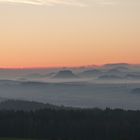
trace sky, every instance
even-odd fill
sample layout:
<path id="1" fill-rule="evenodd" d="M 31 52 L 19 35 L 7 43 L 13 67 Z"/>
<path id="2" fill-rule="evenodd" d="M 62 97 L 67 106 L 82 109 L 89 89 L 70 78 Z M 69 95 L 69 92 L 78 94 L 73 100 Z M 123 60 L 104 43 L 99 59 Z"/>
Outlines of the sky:
<path id="1" fill-rule="evenodd" d="M 107 63 L 120 63 L 122 62 L 134 64 L 140 64 L 140 0 L 0 0 L 0 67 L 11 67 L 15 68 L 22 67 L 44 67 L 79 66 L 96 64 L 97 65 L 101 65 Z"/>

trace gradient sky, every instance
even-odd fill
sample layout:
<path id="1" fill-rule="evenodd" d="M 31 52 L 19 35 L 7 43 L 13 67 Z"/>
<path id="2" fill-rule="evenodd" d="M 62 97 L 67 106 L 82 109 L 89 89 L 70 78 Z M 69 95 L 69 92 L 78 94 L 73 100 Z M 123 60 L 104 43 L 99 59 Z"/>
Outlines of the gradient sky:
<path id="1" fill-rule="evenodd" d="M 0 0 L 0 67 L 43 67 L 66 66 L 77 66 L 94 64 L 115 63 L 119 62 L 134 63 L 140 63 L 140 0 Z"/>

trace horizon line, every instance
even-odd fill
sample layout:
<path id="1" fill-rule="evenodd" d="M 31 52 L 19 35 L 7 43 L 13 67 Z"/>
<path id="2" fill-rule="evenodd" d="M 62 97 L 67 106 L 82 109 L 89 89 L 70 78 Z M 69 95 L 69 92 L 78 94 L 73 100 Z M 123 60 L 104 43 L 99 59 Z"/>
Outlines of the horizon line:
<path id="1" fill-rule="evenodd" d="M 126 65 L 124 64 L 129 65 L 140 65 L 140 63 L 106 63 L 102 64 L 92 64 L 88 65 L 74 66 L 48 66 L 50 67 L 44 66 L 32 66 L 34 67 L 26 66 L 28 67 L 24 66 L 26 67 L 22 66 L 18 66 L 12 67 L 13 66 L 9 67 L 11 66 L 5 67 L 7 66 L 1 67 L 0 66 L 0 70 L 7 70 L 5 69 L 10 70 L 19 70 L 34 69 L 55 69 L 64 68 L 62 69 L 69 68 L 79 68 L 86 67 L 84 68 L 88 67 L 86 68 L 91 67 L 101 67 L 107 65 L 117 65 L 121 64 L 119 65 L 123 64 Z"/>

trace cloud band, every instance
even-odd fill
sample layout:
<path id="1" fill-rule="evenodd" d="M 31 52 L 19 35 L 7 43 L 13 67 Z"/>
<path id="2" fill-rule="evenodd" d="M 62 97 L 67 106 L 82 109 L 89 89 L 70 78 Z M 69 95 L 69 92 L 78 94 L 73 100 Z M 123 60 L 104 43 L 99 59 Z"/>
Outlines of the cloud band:
<path id="1" fill-rule="evenodd" d="M 87 5 L 83 3 L 78 1 L 79 0 L 0 0 L 0 2 L 4 2 L 17 3 L 29 4 L 34 5 L 43 5 L 52 6 L 57 4 L 70 5 L 83 7 Z"/>

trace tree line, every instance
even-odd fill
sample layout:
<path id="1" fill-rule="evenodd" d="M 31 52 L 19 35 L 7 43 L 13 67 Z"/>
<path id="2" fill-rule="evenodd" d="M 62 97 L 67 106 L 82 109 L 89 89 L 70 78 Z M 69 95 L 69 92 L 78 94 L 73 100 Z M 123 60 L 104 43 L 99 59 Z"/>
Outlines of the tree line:
<path id="1" fill-rule="evenodd" d="M 140 111 L 126 111 L 119 109 L 115 109 L 113 110 L 108 108 L 104 110 L 98 109 L 97 108 L 93 109 L 68 109 L 63 107 L 58 109 L 52 108 L 42 109 L 34 111 L 28 111 L 0 110 L 0 137 L 21 138 L 28 138 L 48 140 L 140 140 Z"/>

